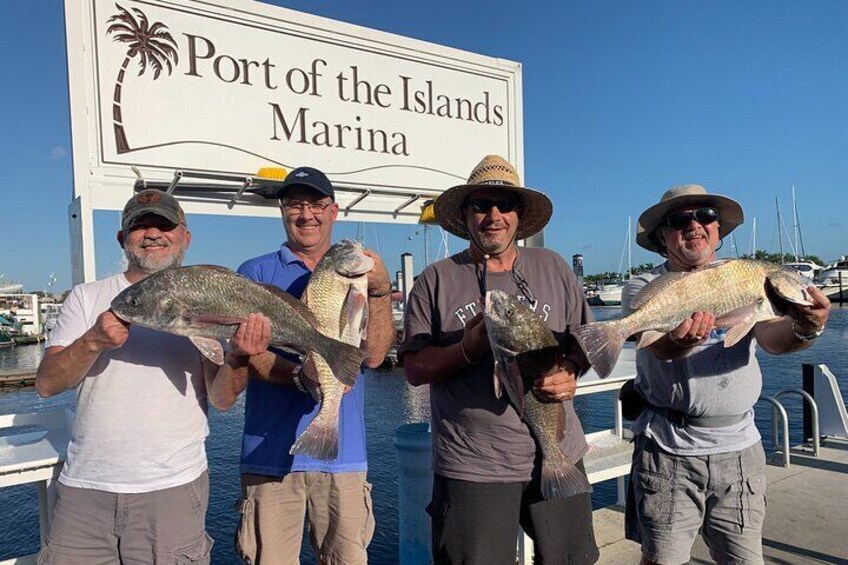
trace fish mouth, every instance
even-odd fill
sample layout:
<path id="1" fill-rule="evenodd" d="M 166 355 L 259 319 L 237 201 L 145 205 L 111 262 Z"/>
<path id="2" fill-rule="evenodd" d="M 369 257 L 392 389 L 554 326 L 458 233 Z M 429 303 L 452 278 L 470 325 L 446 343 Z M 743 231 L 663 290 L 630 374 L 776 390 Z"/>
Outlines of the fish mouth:
<path id="1" fill-rule="evenodd" d="M 120 320 L 126 323 L 130 323 L 132 321 L 117 311 L 113 308 L 111 308 L 108 310 Z"/>

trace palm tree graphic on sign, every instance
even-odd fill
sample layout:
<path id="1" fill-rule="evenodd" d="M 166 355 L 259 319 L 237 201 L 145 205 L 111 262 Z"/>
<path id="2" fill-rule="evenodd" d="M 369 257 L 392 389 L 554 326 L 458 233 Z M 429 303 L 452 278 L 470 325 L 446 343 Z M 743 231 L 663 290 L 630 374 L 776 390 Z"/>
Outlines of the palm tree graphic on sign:
<path id="1" fill-rule="evenodd" d="M 119 12 L 108 20 L 107 34 L 113 34 L 114 41 L 128 44 L 128 51 L 118 74 L 115 86 L 113 100 L 113 121 L 117 152 L 121 154 L 131 150 L 124 131 L 121 109 L 121 98 L 124 76 L 130 60 L 139 57 L 139 67 L 138 76 L 143 75 L 149 66 L 153 71 L 153 79 L 157 80 L 163 69 L 167 69 L 169 76 L 178 61 L 177 45 L 165 25 L 160 22 L 154 22 L 151 26 L 146 15 L 138 8 L 131 8 L 135 15 L 116 3 Z"/>

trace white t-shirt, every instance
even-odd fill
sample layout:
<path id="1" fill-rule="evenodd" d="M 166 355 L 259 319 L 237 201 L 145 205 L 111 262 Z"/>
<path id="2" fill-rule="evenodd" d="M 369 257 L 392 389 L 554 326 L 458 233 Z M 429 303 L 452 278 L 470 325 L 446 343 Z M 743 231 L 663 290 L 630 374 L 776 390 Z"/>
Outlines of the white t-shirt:
<path id="1" fill-rule="evenodd" d="M 204 440 L 208 434 L 206 391 L 201 356 L 189 339 L 132 325 L 126 343 L 120 348 L 103 352 L 76 388 L 75 417 L 66 460 L 59 479 L 64 485 L 120 493 L 149 492 L 187 484 L 202 474 L 207 468 Z M 67 297 L 46 347 L 69 346 L 95 324 L 99 314 L 108 309 L 113 298 L 131 283 L 121 274 L 103 280 L 76 286 Z"/>

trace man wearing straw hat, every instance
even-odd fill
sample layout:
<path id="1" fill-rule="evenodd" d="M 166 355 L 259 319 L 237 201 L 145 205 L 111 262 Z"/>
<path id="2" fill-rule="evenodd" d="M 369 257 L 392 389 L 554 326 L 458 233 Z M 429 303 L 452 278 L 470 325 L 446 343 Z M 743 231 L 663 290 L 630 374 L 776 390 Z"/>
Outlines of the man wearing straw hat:
<path id="1" fill-rule="evenodd" d="M 576 376 L 586 371 L 588 362 L 568 334 L 570 328 L 593 320 L 576 278 L 560 255 L 548 250 L 517 247 L 515 242 L 540 232 L 552 216 L 552 203 L 545 194 L 522 186 L 514 167 L 500 156 L 487 156 L 473 169 L 467 184 L 450 188 L 436 199 L 435 216 L 444 230 L 469 241 L 468 249 L 427 267 L 418 278 L 406 303 L 405 339 L 400 351 L 409 383 L 416 385 L 430 384 L 434 476 L 433 497 L 428 509 L 432 519 L 432 549 L 435 563 L 514 564 L 519 524 L 534 540 L 537 563 L 592 563 L 599 557 L 592 529 L 591 500 L 586 493 L 559 500 L 544 500 L 540 491 L 538 450 L 529 429 L 505 398 L 496 398 L 493 385 L 494 362 L 481 312 L 480 299 L 487 289 L 497 289 L 524 298 L 547 323 L 564 348 L 560 372 L 535 381 L 534 393 L 542 402 L 563 403 L 567 430 L 561 443 L 562 451 L 584 472 L 581 460 L 587 449 L 583 431 L 571 402 L 576 388 Z"/>
<path id="2" fill-rule="evenodd" d="M 761 392 L 762 377 L 754 352 L 757 344 L 771 354 L 789 353 L 810 346 L 822 332 L 829 313 L 829 301 L 813 286 L 807 288 L 815 304 L 811 307 L 792 307 L 785 317 L 757 323 L 744 339 L 731 347 L 724 347 L 724 330 L 716 330 L 714 314 L 698 311 L 655 343 L 637 352 L 637 377 L 633 386 L 642 410 L 631 427 L 636 437 L 626 515 L 626 537 L 642 544 L 642 563 L 670 565 L 688 562 L 695 538 L 700 530 L 714 560 L 719 563 L 763 563 L 762 528 L 765 515 L 765 457 L 754 420 L 754 406 Z M 742 207 L 727 196 L 708 193 L 701 185 L 682 185 L 669 190 L 639 217 L 636 243 L 660 254 L 668 260 L 651 272 L 632 278 L 622 293 L 622 312 L 629 315 L 631 301 L 650 281 L 667 272 L 690 272 L 704 269 L 714 262 L 723 238 L 744 221 Z"/>

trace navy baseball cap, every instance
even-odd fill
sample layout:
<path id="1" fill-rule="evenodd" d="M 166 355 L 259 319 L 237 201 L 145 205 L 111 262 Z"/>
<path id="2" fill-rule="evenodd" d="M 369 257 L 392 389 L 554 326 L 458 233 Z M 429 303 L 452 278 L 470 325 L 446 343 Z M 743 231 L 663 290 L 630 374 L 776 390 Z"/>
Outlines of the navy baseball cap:
<path id="1" fill-rule="evenodd" d="M 166 219 L 175 225 L 187 223 L 185 214 L 176 198 L 166 192 L 154 189 L 147 189 L 137 193 L 126 203 L 122 216 L 122 231 L 127 231 L 133 228 L 137 221 L 146 214 L 154 214 Z"/>
<path id="2" fill-rule="evenodd" d="M 299 186 L 304 186 L 312 189 L 323 195 L 335 200 L 334 189 L 330 181 L 324 173 L 314 168 L 305 166 L 293 169 L 285 178 L 282 185 L 278 191 L 277 197 L 282 198 L 289 187 Z"/>

